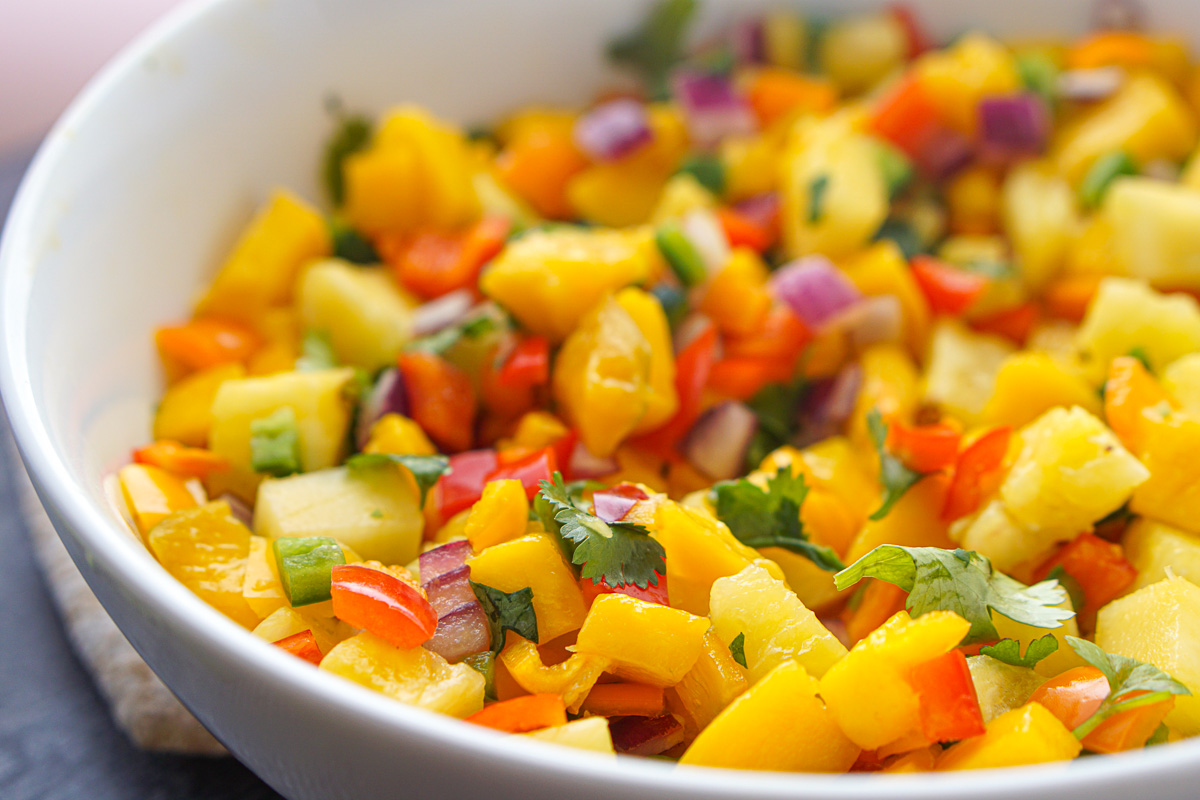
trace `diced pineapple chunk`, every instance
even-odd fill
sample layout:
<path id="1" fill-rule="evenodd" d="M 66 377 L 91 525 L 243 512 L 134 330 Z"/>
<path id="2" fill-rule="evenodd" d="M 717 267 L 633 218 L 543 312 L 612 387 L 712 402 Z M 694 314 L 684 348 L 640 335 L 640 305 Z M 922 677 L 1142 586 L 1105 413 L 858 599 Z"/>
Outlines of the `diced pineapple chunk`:
<path id="1" fill-rule="evenodd" d="M 1188 415 L 1195 418 L 1200 418 L 1200 353 L 1192 353 L 1182 356 L 1174 361 L 1162 372 L 1161 379 L 1162 386 L 1169 396 L 1176 400 Z"/>
<path id="2" fill-rule="evenodd" d="M 1166 295 L 1157 292 L 1140 281 L 1122 278 L 1107 278 L 1102 283 L 1077 334 L 1076 346 L 1090 375 L 1097 384 L 1104 378 L 1112 359 L 1138 349 L 1146 355 L 1154 372 L 1160 372 L 1181 356 L 1200 350 L 1200 307 L 1194 298 L 1179 294 Z"/>
<path id="3" fill-rule="evenodd" d="M 924 397 L 969 424 L 976 422 L 993 394 L 997 373 L 1015 348 L 1011 343 L 998 337 L 969 331 L 960 323 L 946 319 L 935 326 L 931 339 L 924 382 Z"/>
<path id="4" fill-rule="evenodd" d="M 1026 284 L 1034 288 L 1042 286 L 1061 269 L 1074 242 L 1079 219 L 1074 193 L 1069 183 L 1050 169 L 1049 165 L 1042 162 L 1027 162 L 1013 168 L 1006 178 L 1003 190 L 1003 212 L 1005 228 L 1012 241 L 1018 267 Z"/>
<path id="5" fill-rule="evenodd" d="M 842 733 L 832 715 L 817 695 L 819 684 L 793 659 L 778 665 L 753 687 L 736 699 L 703 730 L 681 758 L 680 763 L 701 766 L 782 771 L 825 772 L 846 772 L 858 757 L 859 748 Z"/>
<path id="6" fill-rule="evenodd" d="M 553 744 L 609 754 L 615 754 L 608 719 L 604 717 L 589 717 L 572 721 L 564 725 L 552 727 L 524 734 L 526 737 Z"/>
<path id="7" fill-rule="evenodd" d="M 950 528 L 950 537 L 965 549 L 975 551 L 988 558 L 994 567 L 1001 570 L 1010 570 L 1016 566 L 1043 554 L 1054 544 L 1053 540 L 1048 540 L 1038 532 L 1032 531 L 1015 521 L 1007 512 L 1004 502 L 997 498 L 989 502 L 976 513 L 958 520 Z"/>
<path id="8" fill-rule="evenodd" d="M 421 647 L 405 650 L 399 649 L 367 632 L 362 632 L 338 644 L 321 661 L 320 668 L 405 703 L 461 718 L 466 717 L 482 709 L 484 700 L 485 680 L 482 674 L 463 663 L 451 665 L 444 658 Z"/>
<path id="9" fill-rule="evenodd" d="M 210 433 L 210 449 L 230 462 L 231 469 L 211 475 L 209 486 L 212 495 L 229 490 L 248 502 L 252 501 L 263 476 L 253 471 L 251 457 L 251 423 L 286 407 L 295 413 L 299 435 L 302 467 L 309 472 L 333 466 L 342 460 L 351 413 L 351 403 L 347 392 L 354 375 L 353 369 L 281 373 L 268 376 L 225 381 L 218 390 L 212 405 L 212 427 Z"/>
<path id="10" fill-rule="evenodd" d="M 533 592 L 533 606 L 537 620 L 540 640 L 548 642 L 562 635 L 579 629 L 584 622 L 587 611 L 579 586 L 559 547 L 546 533 L 536 533 L 489 547 L 468 561 L 473 581 L 510 593 L 529 587 Z"/>
<path id="11" fill-rule="evenodd" d="M 1155 665 L 1186 685 L 1192 692 L 1191 696 L 1176 696 L 1174 708 L 1164 720 L 1170 729 L 1185 736 L 1200 735 L 1200 587 L 1181 577 L 1169 577 L 1108 604 L 1098 614 L 1095 641 L 1104 650 Z"/>
<path id="12" fill-rule="evenodd" d="M 681 220 L 693 211 L 715 209 L 718 200 L 695 176 L 687 172 L 682 172 L 673 176 L 666 182 L 651 218 L 651 224 L 658 225 L 671 221 Z"/>
<path id="13" fill-rule="evenodd" d="M 391 565 L 407 564 L 419 555 L 424 522 L 420 509 L 418 491 L 410 475 L 399 466 L 389 464 L 351 469 L 341 467 L 264 481 L 259 488 L 254 520 L 256 534 L 270 538 L 328 536 L 344 543 L 365 558 Z"/>
<path id="14" fill-rule="evenodd" d="M 190 375 L 168 387 L 155 413 L 153 434 L 156 440 L 171 440 L 195 447 L 202 447 L 206 445 L 212 420 L 211 407 L 219 387 L 226 381 L 244 377 L 247 371 L 241 364 L 233 363 L 213 367 Z"/>
<path id="15" fill-rule="evenodd" d="M 820 678 L 847 653 L 844 645 L 825 628 L 816 617 L 782 581 L 773 577 L 761 566 L 752 563 L 734 576 L 722 578 L 713 583 L 710 604 L 713 626 L 719 638 L 727 645 L 740 634 L 744 635 L 744 651 L 751 683 L 756 682 L 782 663 L 795 659 L 812 675 Z"/>
<path id="16" fill-rule="evenodd" d="M 1102 213 L 1112 232 L 1112 254 L 1116 270 L 1125 275 L 1146 281 L 1152 285 L 1167 288 L 1200 288 L 1200 264 L 1195 257 L 1200 245 L 1200 191 L 1150 178 L 1128 177 L 1117 180 L 1105 195 Z"/>
<path id="17" fill-rule="evenodd" d="M 676 695 L 697 729 L 703 729 L 737 697 L 745 691 L 748 685 L 744 668 L 735 661 L 728 647 L 710 630 L 704 637 L 704 648 L 693 667 L 684 676 L 676 687 Z"/>
<path id="18" fill-rule="evenodd" d="M 1007 358 L 997 373 L 993 393 L 982 413 L 980 420 L 986 424 L 1022 427 L 1056 406 L 1079 406 L 1094 414 L 1100 414 L 1101 406 L 1097 393 L 1079 376 L 1045 353 L 1031 352 L 1019 352 Z"/>
<path id="19" fill-rule="evenodd" d="M 1135 591 L 1160 581 L 1171 575 L 1179 576 L 1200 585 L 1200 537 L 1167 524 L 1143 517 L 1133 522 L 1129 527 L 1122 541 L 1125 556 L 1138 572 L 1137 578 L 1130 591 Z"/>
<path id="20" fill-rule="evenodd" d="M 297 300 L 300 317 L 306 329 L 327 334 L 338 359 L 343 363 L 373 371 L 393 363 L 404 345 L 412 337 L 412 310 L 416 302 L 399 289 L 391 276 L 382 268 L 355 266 L 336 258 L 313 263 L 301 275 L 297 289 Z"/>
<path id="21" fill-rule="evenodd" d="M 1080 753 L 1082 746 L 1078 739 L 1050 712 L 1038 703 L 1029 703 L 1021 707 L 1001 715 L 988 723 L 986 734 L 962 741 L 947 750 L 936 761 L 938 771 L 1008 767 L 1070 760 Z"/>
<path id="22" fill-rule="evenodd" d="M 173 576 L 202 599 L 244 627 L 252 628 L 258 624 L 259 618 L 246 602 L 242 590 L 251 534 L 249 530 L 233 516 L 226 501 L 215 501 L 200 507 L 180 511 L 166 518 L 150 531 L 147 538 L 147 545 L 161 565 Z"/>
<path id="23" fill-rule="evenodd" d="M 1200 460 L 1196 456 L 1200 443 L 1200 422 L 1178 415 L 1173 415 L 1163 420 L 1147 420 L 1142 448 L 1142 458 L 1150 477 L 1134 491 L 1130 506 L 1135 513 L 1163 521 L 1193 533 L 1200 533 Z"/>
<path id="24" fill-rule="evenodd" d="M 1040 533 L 1048 546 L 1057 540 L 1069 539 L 1121 506 L 1137 486 L 1150 476 L 1145 467 L 1125 449 L 1115 435 L 1098 418 L 1076 406 L 1072 409 L 1054 408 L 1021 431 L 1021 449 L 1000 490 L 1007 514 L 1031 532 Z"/>
<path id="25" fill-rule="evenodd" d="M 1044 678 L 1032 669 L 1011 665 L 986 655 L 968 657 L 967 662 L 984 721 L 987 723 L 1007 712 L 1025 705 L 1034 691 L 1044 682 Z"/>
<path id="26" fill-rule="evenodd" d="M 273 643 L 293 635 L 307 631 L 311 631 L 318 647 L 323 654 L 327 654 L 337 645 L 355 634 L 355 629 L 334 617 L 322 616 L 311 613 L 309 609 L 295 609 L 283 607 L 276 610 L 263 620 L 253 631 L 255 635 Z"/>
<path id="27" fill-rule="evenodd" d="M 707 619 L 676 609 L 644 601 L 619 593 L 606 593 L 596 598 L 578 635 L 575 651 L 612 660 L 614 673 L 629 680 L 659 686 L 672 686 L 679 682 L 695 664 L 704 648 L 704 640 L 709 624 Z"/>

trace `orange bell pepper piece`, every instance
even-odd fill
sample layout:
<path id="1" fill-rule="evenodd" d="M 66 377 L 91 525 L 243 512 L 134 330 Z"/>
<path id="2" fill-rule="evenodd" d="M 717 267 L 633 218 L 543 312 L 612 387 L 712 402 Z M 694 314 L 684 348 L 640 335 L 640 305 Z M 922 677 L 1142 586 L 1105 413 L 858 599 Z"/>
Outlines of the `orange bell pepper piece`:
<path id="1" fill-rule="evenodd" d="M 305 630 L 274 642 L 275 645 L 296 656 L 315 665 L 319 665 L 323 657 L 311 630 Z"/>
<path id="2" fill-rule="evenodd" d="M 1079 613 L 1081 626 L 1089 627 L 1099 609 L 1120 595 L 1133 584 L 1137 577 L 1138 571 L 1124 556 L 1122 547 L 1118 544 L 1106 541 L 1091 533 L 1083 533 L 1065 545 L 1039 568 L 1035 575 L 1042 580 L 1060 565 L 1065 572 L 1077 581 L 1084 594 L 1085 602 Z"/>
<path id="3" fill-rule="evenodd" d="M 986 276 L 960 269 L 928 256 L 918 255 L 912 259 L 911 268 L 912 276 L 934 312 L 955 316 L 963 314 L 980 298 L 987 288 L 989 280 Z"/>
<path id="4" fill-rule="evenodd" d="M 1083 666 L 1068 670 L 1042 684 L 1030 697 L 1030 701 L 1039 703 L 1057 717 L 1068 729 L 1073 730 L 1086 721 L 1095 713 L 1111 691 L 1107 678 L 1098 668 L 1090 666 Z"/>
<path id="5" fill-rule="evenodd" d="M 1174 707 L 1175 697 L 1169 697 L 1159 702 L 1123 711 L 1105 720 L 1083 738 L 1082 743 L 1087 750 L 1098 753 L 1113 753 L 1142 748 Z M 1146 692 L 1129 692 L 1125 697 L 1132 698 L 1145 694 Z"/>
<path id="6" fill-rule="evenodd" d="M 161 440 L 134 451 L 133 458 L 136 463 L 153 465 L 180 477 L 205 479 L 211 473 L 226 470 L 230 465 L 228 460 L 207 449 L 188 447 L 174 441 Z"/>
<path id="7" fill-rule="evenodd" d="M 156 331 L 155 340 L 158 351 L 165 364 L 181 372 L 188 373 L 230 363 L 245 363 L 261 346 L 261 339 L 253 330 L 239 323 L 208 317 L 194 319 L 182 325 L 161 327 Z"/>
<path id="8" fill-rule="evenodd" d="M 952 650 L 914 668 L 909 680 L 918 695 L 922 733 L 931 742 L 952 742 L 984 734 L 986 729 L 966 658 L 959 650 Z"/>
<path id="9" fill-rule="evenodd" d="M 849 638 L 852 644 L 862 640 L 905 607 L 907 592 L 891 583 L 869 578 L 855 608 L 847 608 L 842 617 Z"/>
<path id="10" fill-rule="evenodd" d="M 487 216 L 465 231 L 447 232 L 432 230 L 423 231 L 410 238 L 390 233 L 379 237 L 378 246 L 381 257 L 391 266 L 401 284 L 416 294 L 427 299 L 435 298 L 456 290 L 467 288 L 474 289 L 480 269 L 503 248 L 511 225 L 505 217 Z"/>
<path id="11" fill-rule="evenodd" d="M 494 729 L 511 733 L 523 733 L 566 724 L 567 720 L 565 706 L 561 696 L 549 693 L 517 697 L 490 705 L 466 718 L 466 721 Z"/>
<path id="12" fill-rule="evenodd" d="M 812 338 L 812 334 L 800 318 L 789 307 L 778 305 L 771 309 L 762 326 L 750 336 L 728 337 L 724 343 L 724 353 L 727 357 L 740 358 L 760 358 L 794 362 Z"/>
<path id="13" fill-rule="evenodd" d="M 909 74 L 898 82 L 895 87 L 878 101 L 867 123 L 868 129 L 893 143 L 911 156 L 917 156 L 939 127 L 938 107 L 916 74 Z"/>
<path id="14" fill-rule="evenodd" d="M 598 684 L 592 688 L 582 705 L 581 711 L 598 716 L 638 716 L 651 717 L 663 714 L 665 707 L 665 697 L 663 688 L 643 684 L 631 683 L 615 683 L 611 684 Z"/>
<path id="15" fill-rule="evenodd" d="M 404 379 L 412 417 L 439 447 L 452 452 L 461 452 L 470 448 L 474 439 L 474 430 L 477 402 L 469 376 L 462 370 L 435 354 L 419 352 L 401 354 L 399 365 Z"/>
<path id="16" fill-rule="evenodd" d="M 1122 356 L 1112 360 L 1105 386 L 1104 407 L 1106 420 L 1114 432 L 1132 452 L 1140 452 L 1148 422 L 1145 411 L 1165 403 L 1167 407 L 1175 407 L 1175 404 L 1155 377 L 1151 375 L 1139 359 L 1131 356 Z"/>
<path id="17" fill-rule="evenodd" d="M 800 75 L 790 70 L 774 68 L 762 68 L 755 73 L 747 88 L 747 98 L 761 126 L 765 128 L 785 116 L 795 112 L 827 113 L 837 104 L 837 91 L 828 81 Z"/>
<path id="18" fill-rule="evenodd" d="M 1001 470 L 1008 450 L 1012 429 L 1008 427 L 1001 427 L 992 430 L 980 437 L 961 452 L 957 458 L 953 475 L 946 496 L 941 514 L 943 521 L 953 521 L 974 512 L 983 498 L 998 486 L 1001 476 Z"/>
<path id="19" fill-rule="evenodd" d="M 574 214 L 567 196 L 567 186 L 570 179 L 587 167 L 589 162 L 576 146 L 568 126 L 544 126 L 527 130 L 497 155 L 495 163 L 500 178 L 513 190 L 524 198 L 543 216 L 558 219 L 568 219 Z"/>
<path id="20" fill-rule="evenodd" d="M 1080 274 L 1058 278 L 1047 285 L 1042 296 L 1044 308 L 1049 316 L 1077 323 L 1083 319 L 1104 275 Z"/>
<path id="21" fill-rule="evenodd" d="M 723 269 L 714 276 L 704 288 L 696 309 L 709 317 L 723 333 L 736 336 L 749 336 L 761 329 L 772 307 L 773 298 L 767 284 L 768 272 L 759 258 L 744 251 L 735 251 Z"/>
<path id="22" fill-rule="evenodd" d="M 726 357 L 713 363 L 709 376 L 708 387 L 719 394 L 738 400 L 748 400 L 769 383 L 780 383 L 789 381 L 792 377 L 793 365 L 792 361 L 782 361 L 778 359 L 754 357 Z"/>
<path id="23" fill-rule="evenodd" d="M 1142 68 L 1152 66 L 1155 59 L 1155 48 L 1154 43 L 1141 34 L 1123 31 L 1100 31 L 1081 40 L 1068 50 L 1065 58 L 1068 69 L 1092 69 L 1105 66 L 1119 66 L 1127 68 Z"/>
<path id="24" fill-rule="evenodd" d="M 896 420 L 888 428 L 888 449 L 910 468 L 923 473 L 937 472 L 949 468 L 956 462 L 961 434 L 955 427 L 946 423 L 918 426 L 909 426 Z"/>

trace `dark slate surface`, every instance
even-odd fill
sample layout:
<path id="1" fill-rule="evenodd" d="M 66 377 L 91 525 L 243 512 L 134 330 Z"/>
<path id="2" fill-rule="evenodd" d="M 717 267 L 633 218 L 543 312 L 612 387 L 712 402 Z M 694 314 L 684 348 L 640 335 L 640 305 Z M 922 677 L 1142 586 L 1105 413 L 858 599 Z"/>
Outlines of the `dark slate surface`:
<path id="1" fill-rule="evenodd" d="M 4 442 L 0 442 L 0 605 L 0 759 L 0 797 L 10 800 L 186 800 L 255 800 L 279 797 L 233 758 L 210 759 L 147 754 L 134 748 L 113 724 L 89 676 L 69 648 L 49 596 L 34 563 L 27 535 L 17 510 L 15 472 L 23 467 L 6 461 Z M 4 217 L 29 153 L 0 158 L 0 220 Z M 0 411 L 0 438 L 7 440 L 11 436 L 6 419 Z"/>

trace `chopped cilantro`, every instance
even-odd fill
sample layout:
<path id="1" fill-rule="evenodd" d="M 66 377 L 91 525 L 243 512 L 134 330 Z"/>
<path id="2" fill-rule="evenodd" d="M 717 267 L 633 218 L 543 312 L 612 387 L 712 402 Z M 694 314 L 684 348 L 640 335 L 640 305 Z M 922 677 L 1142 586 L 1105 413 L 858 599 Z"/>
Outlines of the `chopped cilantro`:
<path id="1" fill-rule="evenodd" d="M 334 206 L 341 206 L 345 198 L 345 186 L 343 168 L 345 159 L 354 153 L 366 148 L 372 135 L 372 124 L 369 119 L 358 115 L 340 116 L 337 129 L 326 146 L 322 168 L 322 175 L 326 190 Z"/>
<path id="2" fill-rule="evenodd" d="M 990 614 L 996 612 L 1014 621 L 1040 628 L 1056 628 L 1074 613 L 1058 607 L 1066 598 L 1066 594 L 1056 581 L 1048 580 L 1028 586 L 993 569 L 988 559 L 974 551 L 950 550 L 932 547 L 905 547 L 894 545 L 880 545 L 834 577 L 837 588 L 843 591 L 868 576 L 883 580 L 909 592 L 906 607 L 914 617 L 936 610 L 954 611 L 972 625 L 962 644 L 996 641 L 999 637 Z"/>
<path id="3" fill-rule="evenodd" d="M 787 466 L 779 468 L 776 474 L 768 479 L 765 490 L 743 478 L 736 481 L 721 483 L 714 487 L 716 515 L 742 543 L 754 548 L 778 547 L 806 557 L 821 569 L 832 572 L 844 569 L 844 565 L 832 549 L 811 542 L 800 519 L 800 511 L 808 490 L 802 475 L 796 477 Z"/>
<path id="4" fill-rule="evenodd" d="M 251 466 L 254 471 L 277 477 L 285 477 L 302 471 L 298 424 L 292 407 L 285 406 L 266 417 L 250 422 L 250 436 Z"/>
<path id="5" fill-rule="evenodd" d="M 388 453 L 361 453 L 350 457 L 346 462 L 351 471 L 391 464 L 396 464 L 406 469 L 414 478 L 419 488 L 421 505 L 423 506 L 428 492 L 441 476 L 450 472 L 449 458 L 441 455 L 400 455 Z"/>
<path id="6" fill-rule="evenodd" d="M 533 604 L 533 590 L 529 587 L 510 593 L 471 581 L 470 586 L 482 606 L 489 623 L 491 642 L 491 652 L 496 653 L 503 649 L 507 631 L 511 631 L 534 643 L 539 643 L 538 625 Z"/>
<path id="7" fill-rule="evenodd" d="M 1057 99 L 1057 84 L 1059 69 L 1055 62 L 1043 52 L 1031 51 L 1016 55 L 1016 62 L 1017 70 L 1023 85 L 1026 89 L 1039 95 L 1046 103 L 1048 108 L 1053 109 Z"/>
<path id="8" fill-rule="evenodd" d="M 426 352 L 437 355 L 441 355 L 464 339 L 477 339 L 497 329 L 500 325 L 495 318 L 485 313 L 467 320 L 457 325 L 450 326 L 430 335 L 415 340 L 409 343 L 406 348 L 410 351 Z"/>
<path id="9" fill-rule="evenodd" d="M 717 157 L 705 154 L 697 154 L 690 157 L 683 163 L 678 172 L 689 174 L 698 182 L 712 193 L 719 196 L 723 194 L 726 181 L 725 172 L 723 164 Z"/>
<path id="10" fill-rule="evenodd" d="M 495 668 L 496 654 L 490 650 L 465 656 L 462 662 L 483 675 L 485 679 L 485 689 L 484 694 L 485 700 L 494 701 L 498 699 L 495 686 Z"/>
<path id="11" fill-rule="evenodd" d="M 334 351 L 329 334 L 325 331 L 307 330 L 304 335 L 302 340 L 300 357 L 296 360 L 295 367 L 297 371 L 317 371 L 335 368 L 339 363 Z"/>
<path id="12" fill-rule="evenodd" d="M 370 515 L 373 519 L 381 519 L 385 516 L 382 510 L 377 508 L 372 511 Z"/>
<path id="13" fill-rule="evenodd" d="M 734 660 L 744 668 L 748 666 L 747 665 L 744 649 L 745 641 L 745 632 L 739 634 L 729 643 L 729 650 Z"/>
<path id="14" fill-rule="evenodd" d="M 661 283 L 652 288 L 651 292 L 661 305 L 665 316 L 672 330 L 676 329 L 686 317 L 689 311 L 688 299 L 686 292 L 679 288 L 665 283 Z"/>
<path id="15" fill-rule="evenodd" d="M 1073 608 L 1077 611 L 1082 608 L 1085 601 L 1085 595 L 1082 587 L 1076 579 L 1068 573 L 1061 564 L 1055 566 L 1046 577 L 1050 579 L 1057 580 L 1067 593 Z"/>
<path id="16" fill-rule="evenodd" d="M 1081 740 L 1108 718 L 1121 712 L 1163 701 L 1172 695 L 1191 695 L 1189 689 L 1155 666 L 1123 656 L 1107 653 L 1095 644 L 1072 636 L 1066 636 L 1067 641 L 1079 656 L 1104 674 L 1109 683 L 1110 693 L 1093 715 L 1073 731 Z M 1145 692 L 1135 697 L 1128 697 L 1133 692 Z"/>
<path id="17" fill-rule="evenodd" d="M 636 30 L 611 42 L 608 48 L 608 55 L 613 61 L 630 67 L 641 75 L 655 99 L 665 99 L 669 94 L 667 80 L 670 70 L 682 59 L 685 34 L 696 10 L 696 0 L 660 0 L 651 10 L 641 26 Z"/>
<path id="18" fill-rule="evenodd" d="M 572 564 L 581 567 L 580 576 L 596 583 L 604 580 L 613 589 L 629 584 L 644 588 L 658 584 L 659 576 L 665 573 L 665 551 L 643 526 L 630 523 L 608 523 L 580 508 L 581 499 L 574 497 L 563 482 L 561 474 L 556 471 L 552 481 L 542 481 L 538 498 L 540 513 L 553 511 L 552 524 L 546 528 L 557 533 L 564 550 L 569 556 Z"/>
<path id="19" fill-rule="evenodd" d="M 827 174 L 822 173 L 811 181 L 808 188 L 808 207 L 807 222 L 811 225 L 819 223 L 824 215 L 824 205 L 830 179 Z"/>
<path id="20" fill-rule="evenodd" d="M 1154 372 L 1149 354 L 1144 347 L 1139 345 L 1131 349 L 1127 355 L 1138 360 L 1148 372 L 1152 373 Z"/>
<path id="21" fill-rule="evenodd" d="M 747 469 L 753 469 L 771 452 L 790 441 L 798 430 L 798 406 L 808 387 L 807 381 L 800 378 L 788 384 L 771 383 L 760 390 L 746 405 L 755 413 L 759 423 L 747 453 Z"/>
<path id="22" fill-rule="evenodd" d="M 1047 634 L 1030 642 L 1023 657 L 1020 652 L 1020 641 L 1006 637 L 995 644 L 981 647 L 979 652 L 1013 666 L 1032 668 L 1043 659 L 1057 651 L 1059 646 L 1057 640 L 1053 634 Z"/>
<path id="23" fill-rule="evenodd" d="M 926 252 L 926 246 L 918 233 L 911 223 L 904 219 L 890 216 L 883 224 L 873 237 L 875 241 L 890 240 L 900 249 L 906 260 L 910 260 L 916 255 Z"/>
<path id="24" fill-rule="evenodd" d="M 382 260 L 371 241 L 356 230 L 340 224 L 334 224 L 331 228 L 331 233 L 334 257 L 341 259 L 354 264 L 377 264 Z"/>
<path id="25" fill-rule="evenodd" d="M 908 467 L 885 448 L 889 428 L 883 421 L 878 409 L 874 409 L 867 415 L 867 426 L 880 461 L 880 481 L 885 491 L 884 499 L 880 507 L 870 515 L 870 520 L 879 520 L 886 516 L 898 500 L 914 485 L 927 475 Z"/>
<path id="26" fill-rule="evenodd" d="M 1169 740 L 1169 731 L 1165 724 L 1160 723 L 1153 734 L 1149 737 L 1144 746 L 1149 747 L 1167 743 Z"/>
<path id="27" fill-rule="evenodd" d="M 910 184 L 915 174 L 913 164 L 906 154 L 898 148 L 879 139 L 877 143 L 877 162 L 887 187 L 889 199 L 894 201 Z"/>
<path id="28" fill-rule="evenodd" d="M 1080 200 L 1086 209 L 1094 209 L 1099 206 L 1112 183 L 1121 176 L 1137 176 L 1138 168 L 1128 154 L 1122 151 L 1116 151 L 1100 157 L 1094 162 L 1085 175 L 1079 188 Z"/>

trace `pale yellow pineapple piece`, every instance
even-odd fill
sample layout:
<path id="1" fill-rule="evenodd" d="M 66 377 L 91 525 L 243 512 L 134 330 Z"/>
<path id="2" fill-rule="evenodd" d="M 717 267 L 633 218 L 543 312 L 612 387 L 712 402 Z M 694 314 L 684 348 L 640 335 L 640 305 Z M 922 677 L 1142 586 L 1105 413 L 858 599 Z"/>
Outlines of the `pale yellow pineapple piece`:
<path id="1" fill-rule="evenodd" d="M 1034 691 L 1046 680 L 1032 669 L 1011 665 L 986 655 L 979 655 L 966 658 L 985 724 L 1007 712 L 1025 705 Z"/>
<path id="2" fill-rule="evenodd" d="M 526 737 L 540 741 L 578 749 L 610 754 L 615 754 L 607 717 L 588 717 L 569 722 L 564 725 L 552 727 L 524 734 Z"/>
<path id="3" fill-rule="evenodd" d="M 1200 245 L 1200 227 L 1195 224 L 1200 215 L 1200 190 L 1149 178 L 1127 177 L 1116 180 L 1105 195 L 1101 212 L 1112 233 L 1112 256 L 1116 272 L 1165 288 L 1200 288 L 1200 261 L 1195 257 Z"/>
<path id="4" fill-rule="evenodd" d="M 976 422 L 993 394 L 997 374 L 1006 360 L 1016 349 L 1013 345 L 999 337 L 971 332 L 959 322 L 943 319 L 935 327 L 931 338 L 923 388 L 924 398 L 969 424 Z"/>
<path id="5" fill-rule="evenodd" d="M 1200 536 L 1143 516 L 1134 521 L 1129 527 L 1122 541 L 1125 556 L 1138 571 L 1137 579 L 1129 591 L 1136 591 L 1166 578 L 1170 575 L 1178 576 L 1200 585 Z"/>
<path id="6" fill-rule="evenodd" d="M 1161 372 L 1178 358 L 1200 350 L 1200 306 L 1194 298 L 1181 294 L 1162 295 L 1139 280 L 1112 277 L 1103 280 L 1083 322 L 1077 333 L 1076 346 L 1088 375 L 1098 384 L 1105 376 L 1112 359 L 1138 349 L 1146 355 L 1154 372 Z"/>
<path id="7" fill-rule="evenodd" d="M 313 614 L 309 608 L 299 609 L 281 607 L 265 618 L 253 631 L 255 635 L 272 643 L 305 631 L 311 631 L 318 648 L 323 654 L 327 654 L 338 644 L 354 635 L 356 630 L 335 617 Z"/>

